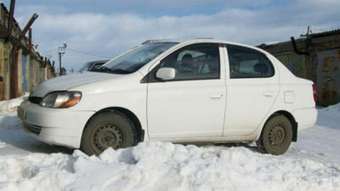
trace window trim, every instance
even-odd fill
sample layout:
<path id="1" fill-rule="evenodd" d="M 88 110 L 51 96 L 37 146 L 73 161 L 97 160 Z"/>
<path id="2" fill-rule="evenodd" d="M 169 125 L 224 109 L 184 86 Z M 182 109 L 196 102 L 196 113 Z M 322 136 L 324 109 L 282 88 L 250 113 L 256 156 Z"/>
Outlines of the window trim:
<path id="1" fill-rule="evenodd" d="M 260 79 L 267 78 L 271 78 L 275 76 L 276 74 L 276 72 L 275 67 L 273 63 L 268 57 L 265 53 L 262 52 L 253 48 L 239 45 L 229 44 L 225 44 L 224 47 L 226 49 L 228 58 L 229 78 L 230 79 L 256 79 L 256 78 Z M 230 59 L 229 54 L 230 56 L 229 47 L 234 47 L 248 49 L 254 51 L 259 54 L 263 55 L 269 62 L 273 72 L 272 75 L 266 76 L 261 76 L 243 77 L 232 77 L 231 74 Z"/>
<path id="2" fill-rule="evenodd" d="M 155 83 L 176 82 L 186 81 L 209 80 L 220 80 L 221 78 L 222 66 L 221 54 L 220 47 L 223 47 L 223 45 L 219 43 L 207 43 L 203 42 L 201 43 L 197 43 L 186 45 L 175 50 L 169 54 L 167 55 L 159 61 L 157 63 L 155 67 L 150 71 L 142 78 L 141 83 Z M 205 78 L 185 79 L 180 79 L 166 80 L 162 80 L 157 78 L 156 75 L 157 70 L 160 68 L 161 62 L 169 56 L 175 53 L 180 50 L 185 48 L 189 46 L 193 46 L 194 45 L 214 45 L 218 49 L 218 53 L 219 67 L 218 77 Z"/>

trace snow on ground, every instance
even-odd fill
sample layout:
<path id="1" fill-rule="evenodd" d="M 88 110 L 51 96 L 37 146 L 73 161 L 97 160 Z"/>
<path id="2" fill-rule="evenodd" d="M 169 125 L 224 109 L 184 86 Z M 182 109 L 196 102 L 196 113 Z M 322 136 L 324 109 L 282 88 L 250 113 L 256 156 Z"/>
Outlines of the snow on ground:
<path id="1" fill-rule="evenodd" d="M 90 157 L 79 151 L 71 151 L 64 148 L 50 146 L 35 140 L 23 132 L 19 121 L 13 112 L 0 115 L 0 190 L 117 190 L 121 191 L 140 190 L 184 190 L 228 190 L 237 191 L 250 190 L 254 191 L 291 190 L 301 191 L 305 190 L 312 191 L 340 191 L 340 104 L 320 110 L 317 126 L 300 132 L 299 142 L 293 145 L 287 154 L 280 156 L 275 156 L 257 153 L 251 146 L 205 146 L 183 145 L 167 143 L 142 143 L 135 147 L 116 151 L 109 149 L 98 157 Z"/>
<path id="2" fill-rule="evenodd" d="M 340 102 L 339 104 L 328 107 L 327 108 L 319 109 L 317 123 L 316 127 L 312 128 L 306 130 L 301 132 L 299 136 L 299 139 L 296 145 L 299 150 L 304 152 L 308 152 L 320 157 L 321 160 L 331 161 L 340 165 L 340 106 Z"/>
<path id="3" fill-rule="evenodd" d="M 26 92 L 24 96 L 13 99 L 6 101 L 0 101 L 0 114 L 4 114 L 9 112 L 13 112 L 17 110 L 16 109 L 20 104 L 23 100 L 25 96 L 26 97 L 28 96 L 28 92 L 27 94 Z"/>

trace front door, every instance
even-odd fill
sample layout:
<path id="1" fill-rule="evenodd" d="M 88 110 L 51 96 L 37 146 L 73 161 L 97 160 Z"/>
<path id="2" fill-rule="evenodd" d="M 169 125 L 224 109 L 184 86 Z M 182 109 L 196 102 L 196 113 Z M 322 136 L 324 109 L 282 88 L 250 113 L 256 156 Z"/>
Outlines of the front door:
<path id="1" fill-rule="evenodd" d="M 149 134 L 151 138 L 161 138 L 165 139 L 178 138 L 189 138 L 215 136 L 222 136 L 223 131 L 226 95 L 224 68 L 223 63 L 221 66 L 220 49 L 218 44 L 197 44 L 187 46 L 178 50 L 171 54 L 161 61 L 159 65 L 150 73 L 153 78 L 148 84 L 148 100 L 147 104 L 148 124 Z M 162 67 L 173 67 L 176 71 L 176 75 L 175 79 L 168 81 L 161 81 L 155 78 L 155 72 Z"/>

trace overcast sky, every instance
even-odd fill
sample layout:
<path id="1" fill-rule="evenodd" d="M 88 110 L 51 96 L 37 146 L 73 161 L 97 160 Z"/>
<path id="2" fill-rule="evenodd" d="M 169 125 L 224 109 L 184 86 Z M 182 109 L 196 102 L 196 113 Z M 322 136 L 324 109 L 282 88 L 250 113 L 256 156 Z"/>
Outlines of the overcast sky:
<path id="1" fill-rule="evenodd" d="M 33 27 L 34 43 L 39 45 L 39 51 L 46 56 L 50 56 L 57 61 L 57 47 L 66 42 L 69 46 L 63 59 L 66 67 L 77 69 L 84 63 L 88 61 L 109 58 L 147 39 L 183 39 L 201 37 L 210 37 L 255 45 L 265 42 L 274 42 L 288 40 L 290 36 L 298 36 L 306 31 L 307 26 L 310 25 L 313 32 L 318 32 L 340 28 L 340 0 L 293 0 L 287 1 L 277 0 L 168 0 L 85 0 L 17 0 L 15 15 L 22 27 L 35 11 L 40 15 Z M 9 0 L 0 0 L 9 8 Z"/>

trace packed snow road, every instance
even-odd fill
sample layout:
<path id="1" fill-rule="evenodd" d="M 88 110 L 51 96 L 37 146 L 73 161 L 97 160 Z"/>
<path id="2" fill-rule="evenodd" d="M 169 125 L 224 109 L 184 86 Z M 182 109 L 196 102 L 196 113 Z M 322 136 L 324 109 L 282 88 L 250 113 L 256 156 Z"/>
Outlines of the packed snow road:
<path id="1" fill-rule="evenodd" d="M 168 143 L 142 143 L 135 147 L 116 151 L 108 149 L 100 157 L 89 157 L 79 151 L 73 151 L 60 147 L 54 147 L 38 142 L 23 132 L 21 125 L 14 112 L 7 112 L 0 114 L 0 190 L 117 190 L 121 191 L 136 190 L 184 190 L 231 190 L 236 191 L 250 190 L 254 191 L 279 190 L 285 191 L 292 190 L 300 191 L 305 190 L 340 191 L 340 104 L 320 111 L 317 126 L 300 132 L 298 143 L 294 144 L 290 149 L 288 153 L 282 156 L 274 156 L 257 153 L 251 146 L 208 146 L 180 145 Z"/>

